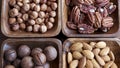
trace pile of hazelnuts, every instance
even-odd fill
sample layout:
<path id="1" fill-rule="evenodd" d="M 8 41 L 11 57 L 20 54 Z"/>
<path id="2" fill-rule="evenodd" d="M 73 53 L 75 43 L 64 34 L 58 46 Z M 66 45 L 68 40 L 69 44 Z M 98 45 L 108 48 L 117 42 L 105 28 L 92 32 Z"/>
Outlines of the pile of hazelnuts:
<path id="1" fill-rule="evenodd" d="M 56 0 L 9 0 L 9 7 L 10 5 L 9 11 L 9 15 L 8 22 L 10 25 L 11 30 L 16 31 L 20 30 L 21 31 L 33 32 L 36 33 L 36 32 L 39 33 L 37 32 L 42 33 L 44 33 L 53 28 L 55 21 L 56 16 L 57 14 L 56 12 L 58 7 L 57 2 Z"/>
<path id="2" fill-rule="evenodd" d="M 12 49 L 6 50 L 4 53 L 4 64 L 5 62 L 4 68 L 50 68 L 50 62 L 55 60 L 57 57 L 57 52 L 56 48 L 52 46 L 48 46 L 43 50 L 40 48 L 33 48 L 31 51 L 31 48 L 26 45 L 22 45 L 17 49 L 17 53 L 16 50 Z"/>

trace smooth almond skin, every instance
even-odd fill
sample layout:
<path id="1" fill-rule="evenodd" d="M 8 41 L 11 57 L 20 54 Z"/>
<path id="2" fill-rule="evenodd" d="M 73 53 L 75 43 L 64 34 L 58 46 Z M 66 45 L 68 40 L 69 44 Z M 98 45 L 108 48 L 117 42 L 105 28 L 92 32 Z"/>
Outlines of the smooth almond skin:
<path id="1" fill-rule="evenodd" d="M 106 46 L 106 42 L 102 41 L 101 41 L 97 43 L 96 43 L 95 47 L 100 48 L 105 48 Z"/>
<path id="2" fill-rule="evenodd" d="M 106 62 L 110 61 L 110 57 L 107 55 L 105 56 L 103 56 L 102 59 Z"/>
<path id="3" fill-rule="evenodd" d="M 101 56 L 96 55 L 96 59 L 101 66 L 104 66 L 105 64 L 104 60 L 100 57 Z"/>
<path id="4" fill-rule="evenodd" d="M 97 42 L 90 42 L 90 45 L 93 49 L 95 47 L 96 43 Z"/>
<path id="5" fill-rule="evenodd" d="M 100 66 L 95 59 L 93 59 L 91 60 L 94 68 L 102 68 Z"/>
<path id="6" fill-rule="evenodd" d="M 72 53 L 70 52 L 68 52 L 67 59 L 69 65 L 71 63 L 73 59 Z"/>
<path id="7" fill-rule="evenodd" d="M 108 54 L 110 50 L 110 48 L 108 47 L 103 48 L 100 52 L 100 55 L 103 56 L 108 55 Z"/>
<path id="8" fill-rule="evenodd" d="M 112 61 L 116 60 L 115 59 L 115 57 L 112 51 L 111 52 L 110 50 L 109 55 Z"/>
<path id="9" fill-rule="evenodd" d="M 74 59 L 78 60 L 84 56 L 79 52 L 77 51 L 74 51 L 72 55 Z"/>
<path id="10" fill-rule="evenodd" d="M 84 50 L 83 52 L 82 50 L 83 55 L 87 57 L 89 59 L 93 59 L 94 57 L 93 51 L 92 53 L 90 50 Z"/>
<path id="11" fill-rule="evenodd" d="M 82 57 L 79 62 L 78 67 L 79 68 L 84 68 L 86 64 L 86 57 Z"/>
<path id="12" fill-rule="evenodd" d="M 99 48 L 95 48 L 93 51 L 94 55 L 98 55 L 100 53 L 100 49 Z"/>
<path id="13" fill-rule="evenodd" d="M 86 68 L 93 68 L 93 65 L 91 61 L 89 60 L 87 60 L 86 63 Z"/>
<path id="14" fill-rule="evenodd" d="M 63 68 L 67 68 L 67 66 L 66 57 L 67 57 L 65 53 L 63 53 L 63 59 L 62 57 L 63 63 Z"/>
<path id="15" fill-rule="evenodd" d="M 112 66 L 113 62 L 114 61 L 109 61 L 109 62 L 105 64 L 104 68 L 110 68 Z"/>
<path id="16" fill-rule="evenodd" d="M 118 68 L 118 67 L 114 62 L 111 67 L 112 68 Z"/>
<path id="17" fill-rule="evenodd" d="M 70 50 L 73 51 L 81 51 L 83 46 L 84 45 L 80 42 L 78 42 L 74 43 L 71 47 L 70 45 Z"/>
<path id="18" fill-rule="evenodd" d="M 70 66 L 68 67 L 72 68 L 76 68 L 78 65 L 79 61 L 77 60 L 73 60 L 70 64 Z"/>
<path id="19" fill-rule="evenodd" d="M 92 47 L 87 43 L 83 42 L 83 49 L 86 50 L 92 50 Z"/>

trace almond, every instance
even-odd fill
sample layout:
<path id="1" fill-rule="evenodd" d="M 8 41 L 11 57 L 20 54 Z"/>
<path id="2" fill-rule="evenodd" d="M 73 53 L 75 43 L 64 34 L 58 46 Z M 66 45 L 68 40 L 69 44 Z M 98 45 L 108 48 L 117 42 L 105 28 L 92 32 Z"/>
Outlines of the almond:
<path id="1" fill-rule="evenodd" d="M 63 68 L 67 68 L 66 56 L 65 52 L 64 54 L 63 52 L 63 58 L 62 56 L 63 64 Z"/>
<path id="2" fill-rule="evenodd" d="M 102 41 L 101 41 L 97 43 L 96 43 L 95 47 L 100 48 L 105 48 L 106 46 L 106 42 Z"/>
<path id="3" fill-rule="evenodd" d="M 110 68 L 112 66 L 113 62 L 114 61 L 109 61 L 109 62 L 105 64 L 104 68 Z"/>
<path id="4" fill-rule="evenodd" d="M 89 59 L 93 59 L 94 57 L 93 51 L 92 53 L 90 50 L 84 50 L 83 52 L 82 50 L 83 55 L 87 57 Z"/>
<path id="5" fill-rule="evenodd" d="M 93 68 L 93 65 L 91 61 L 89 60 L 87 60 L 86 63 L 86 68 Z"/>
<path id="6" fill-rule="evenodd" d="M 110 50 L 110 48 L 108 47 L 106 47 L 102 49 L 100 53 L 101 56 L 104 56 L 108 54 Z"/>
<path id="7" fill-rule="evenodd" d="M 104 60 L 100 57 L 101 56 L 96 55 L 96 59 L 101 66 L 104 66 L 105 64 Z"/>
<path id="8" fill-rule="evenodd" d="M 86 50 L 92 50 L 92 47 L 88 44 L 84 42 L 83 43 L 83 49 Z"/>
<path id="9" fill-rule="evenodd" d="M 72 68 L 76 68 L 78 66 L 78 62 L 80 61 L 76 60 L 73 60 L 70 64 L 70 66 L 68 67 Z"/>
<path id="10" fill-rule="evenodd" d="M 90 42 L 90 45 L 93 49 L 95 47 L 96 43 L 97 42 Z"/>
<path id="11" fill-rule="evenodd" d="M 78 67 L 79 68 L 84 68 L 86 64 L 86 57 L 82 57 L 79 62 Z"/>
<path id="12" fill-rule="evenodd" d="M 78 60 L 84 56 L 80 53 L 81 52 L 75 51 L 73 53 L 73 58 L 77 60 Z"/>
<path id="13" fill-rule="evenodd" d="M 98 55 L 100 51 L 100 49 L 99 48 L 95 48 L 93 51 L 94 55 Z"/>
<path id="14" fill-rule="evenodd" d="M 110 57 L 107 55 L 105 56 L 103 56 L 102 59 L 106 62 L 110 61 Z"/>
<path id="15" fill-rule="evenodd" d="M 94 68 L 102 68 L 100 66 L 95 59 L 93 59 L 91 60 Z"/>
<path id="16" fill-rule="evenodd" d="M 109 55 L 113 62 L 115 59 L 115 57 L 112 51 L 111 52 L 110 50 Z"/>
<path id="17" fill-rule="evenodd" d="M 73 44 L 70 48 L 71 51 L 81 51 L 83 46 L 84 45 L 80 42 L 77 42 Z"/>
<path id="18" fill-rule="evenodd" d="M 67 59 L 69 64 L 73 59 L 71 52 L 68 52 L 68 55 L 67 56 L 68 58 Z"/>
<path id="19" fill-rule="evenodd" d="M 116 64 L 114 62 L 111 67 L 112 68 L 118 68 Z"/>

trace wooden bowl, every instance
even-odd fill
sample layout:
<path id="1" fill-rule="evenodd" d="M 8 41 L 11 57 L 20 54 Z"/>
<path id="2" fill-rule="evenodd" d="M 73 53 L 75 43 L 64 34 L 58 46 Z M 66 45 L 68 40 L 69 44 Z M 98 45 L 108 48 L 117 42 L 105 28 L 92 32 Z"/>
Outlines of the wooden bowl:
<path id="1" fill-rule="evenodd" d="M 119 21 L 120 17 L 119 19 L 120 13 L 119 15 L 120 7 L 120 0 L 112 0 L 110 1 L 117 5 L 117 8 L 115 12 L 111 15 L 114 20 L 114 24 L 115 23 L 113 27 L 112 26 L 111 30 L 106 33 L 100 32 L 99 31 L 92 34 L 79 34 L 76 30 L 72 30 L 68 28 L 66 24 L 68 20 L 68 14 L 67 16 L 68 12 L 68 8 L 66 4 L 65 5 L 65 0 L 62 0 L 62 30 L 63 34 L 67 36 L 68 37 L 115 37 L 119 34 L 120 30 L 120 22 Z"/>
<path id="2" fill-rule="evenodd" d="M 60 11 L 61 7 L 61 0 L 57 0 L 58 6 L 57 15 L 55 19 L 55 24 L 53 25 L 55 25 L 52 29 L 47 31 L 47 32 L 43 34 L 39 33 L 35 33 L 23 31 L 19 31 L 15 32 L 11 30 L 9 25 L 8 22 L 8 17 L 9 5 L 8 4 L 9 0 L 2 0 L 2 4 L 1 17 L 1 30 L 4 35 L 8 37 L 51 37 L 55 36 L 59 34 L 61 30 L 61 13 L 60 15 L 61 9 Z"/>
<path id="3" fill-rule="evenodd" d="M 114 53 L 115 57 L 115 63 L 117 64 L 118 68 L 120 68 L 120 40 L 115 38 L 91 38 L 93 39 L 85 38 L 70 38 L 66 40 L 63 44 L 63 56 L 62 60 L 63 58 L 63 63 L 62 68 L 68 68 L 68 65 L 66 60 L 64 60 L 68 58 L 66 58 L 67 54 L 68 50 L 69 52 L 69 47 L 70 47 L 72 43 L 79 42 L 88 42 L 86 43 L 92 42 L 105 41 L 106 42 L 108 47 L 110 47 L 110 50 Z"/>
<path id="4" fill-rule="evenodd" d="M 62 46 L 61 41 L 60 41 L 57 39 L 51 39 L 53 38 L 47 39 L 48 38 L 44 39 L 9 39 L 4 41 L 2 45 L 1 54 L 1 59 L 2 61 L 0 63 L 1 67 L 0 68 L 4 68 L 4 66 L 6 62 L 4 62 L 4 52 L 9 49 L 13 49 L 17 50 L 18 47 L 23 44 L 28 45 L 31 49 L 34 48 L 39 47 L 43 49 L 48 46 L 53 46 L 57 49 L 58 55 L 56 59 L 54 61 L 50 62 L 49 61 L 51 68 L 61 68 L 61 59 L 62 55 L 61 57 L 62 53 Z"/>

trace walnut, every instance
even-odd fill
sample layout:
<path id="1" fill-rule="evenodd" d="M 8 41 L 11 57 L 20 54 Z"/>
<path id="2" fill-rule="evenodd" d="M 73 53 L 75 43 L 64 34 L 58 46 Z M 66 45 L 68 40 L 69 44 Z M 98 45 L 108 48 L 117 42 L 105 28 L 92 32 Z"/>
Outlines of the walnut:
<path id="1" fill-rule="evenodd" d="M 51 17 L 56 17 L 56 11 L 51 11 L 50 14 Z"/>
<path id="2" fill-rule="evenodd" d="M 43 33 L 47 32 L 47 27 L 45 25 L 41 25 L 40 30 L 41 33 Z"/>
<path id="3" fill-rule="evenodd" d="M 40 11 L 40 5 L 36 5 L 35 7 L 34 5 L 34 10 L 38 12 Z"/>
<path id="4" fill-rule="evenodd" d="M 17 6 L 18 4 L 21 8 L 23 5 L 23 3 L 21 2 L 17 2 Z"/>
<path id="5" fill-rule="evenodd" d="M 29 15 L 27 14 L 23 14 L 22 18 L 23 18 L 24 21 L 27 21 L 29 19 Z"/>
<path id="6" fill-rule="evenodd" d="M 39 13 L 39 17 L 42 18 L 46 17 L 45 16 L 45 12 L 41 11 Z"/>
<path id="7" fill-rule="evenodd" d="M 34 2 L 34 3 L 38 4 L 41 3 L 39 2 L 43 0 L 33 0 Z"/>
<path id="8" fill-rule="evenodd" d="M 53 3 L 55 2 L 51 3 L 51 8 L 54 10 L 58 9 L 57 8 L 57 3 Z"/>
<path id="9" fill-rule="evenodd" d="M 9 24 L 15 24 L 16 22 L 16 18 L 9 18 Z"/>
<path id="10" fill-rule="evenodd" d="M 30 16 L 31 19 L 36 19 L 38 16 L 38 12 L 34 11 L 33 11 Z"/>
<path id="11" fill-rule="evenodd" d="M 31 19 L 32 20 L 30 20 L 27 22 L 31 25 L 35 25 L 35 21 Z"/>
<path id="12" fill-rule="evenodd" d="M 46 4 L 42 4 L 41 7 L 41 11 L 46 11 L 47 9 L 47 5 Z"/>
<path id="13" fill-rule="evenodd" d="M 44 4 L 42 3 L 47 3 L 47 0 L 41 0 L 40 3 L 41 3 Z"/>
<path id="14" fill-rule="evenodd" d="M 52 24 L 53 23 L 55 22 L 55 19 L 52 17 L 50 17 L 49 20 Z"/>
<path id="15" fill-rule="evenodd" d="M 35 3 L 31 3 L 30 6 L 31 10 L 33 10 L 36 5 Z"/>
<path id="16" fill-rule="evenodd" d="M 38 18 L 35 20 L 36 24 L 42 24 L 44 21 L 44 19 L 40 18 Z"/>
<path id="17" fill-rule="evenodd" d="M 30 5 L 29 4 L 25 4 L 24 3 L 23 8 L 25 11 L 29 11 L 30 9 Z"/>
<path id="18" fill-rule="evenodd" d="M 10 6 L 14 6 L 16 4 L 16 0 L 9 0 L 9 4 Z"/>
<path id="19" fill-rule="evenodd" d="M 33 28 L 32 26 L 27 26 L 27 30 L 28 32 L 32 32 Z"/>
<path id="20" fill-rule="evenodd" d="M 10 17 L 15 17 L 19 14 L 18 9 L 14 8 L 10 10 L 9 13 Z"/>
<path id="21" fill-rule="evenodd" d="M 47 29 L 52 29 L 53 27 L 53 23 L 49 22 L 46 23 Z"/>
<path id="22" fill-rule="evenodd" d="M 33 28 L 33 32 L 39 32 L 40 25 L 34 25 Z"/>
<path id="23" fill-rule="evenodd" d="M 21 18 L 17 18 L 17 22 L 19 23 L 23 23 L 23 19 Z"/>
<path id="24" fill-rule="evenodd" d="M 19 30 L 20 27 L 19 24 L 15 24 L 13 25 L 12 26 L 12 30 L 15 31 Z"/>
<path id="25" fill-rule="evenodd" d="M 25 28 L 26 30 L 26 26 L 25 23 L 20 23 L 20 29 L 24 30 Z"/>

